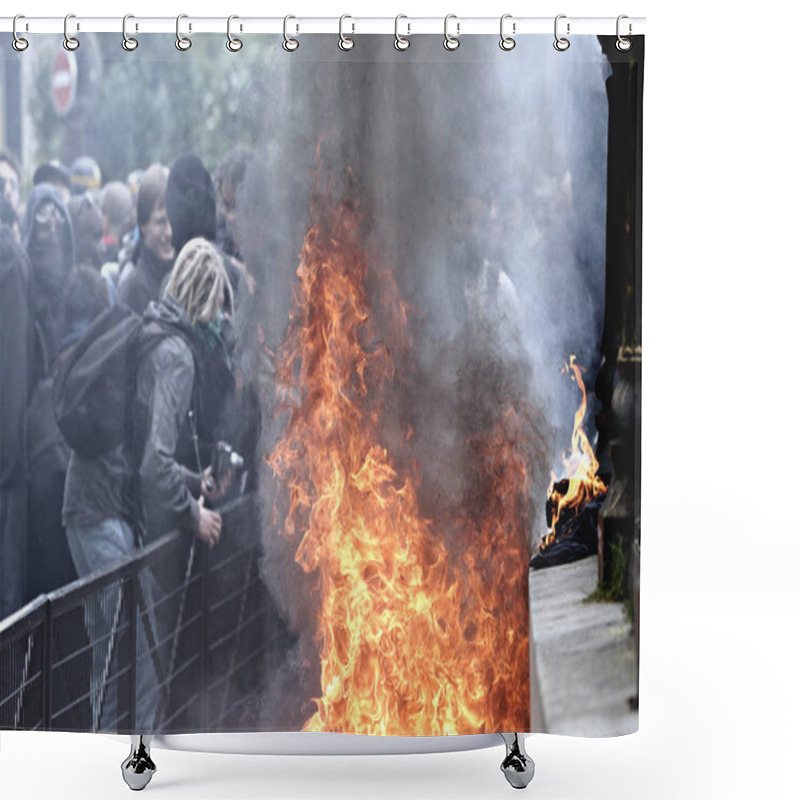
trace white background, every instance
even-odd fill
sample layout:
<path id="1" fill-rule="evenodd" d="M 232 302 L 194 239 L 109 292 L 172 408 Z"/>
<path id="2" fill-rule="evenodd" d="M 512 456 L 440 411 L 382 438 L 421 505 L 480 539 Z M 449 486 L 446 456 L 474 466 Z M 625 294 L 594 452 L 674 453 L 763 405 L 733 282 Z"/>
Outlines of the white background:
<path id="1" fill-rule="evenodd" d="M 407 2 L 402 5 L 350 0 L 343 6 L 301 0 L 279 5 L 237 0 L 235 8 L 205 1 L 109 0 L 19 0 L 2 11 L 37 16 L 137 14 L 143 16 L 205 15 L 390 16 L 499 15 L 646 16 L 644 171 L 644 321 L 641 732 L 618 740 L 585 740 L 536 735 L 527 741 L 538 768 L 527 795 L 539 798 L 793 798 L 799 796 L 797 766 L 800 677 L 797 661 L 800 624 L 797 419 L 798 181 L 797 65 L 793 46 L 800 32 L 797 5 L 761 3 L 741 12 L 735 4 L 649 3 L 570 2 L 566 5 L 512 2 L 500 7 L 486 0 Z M 169 800 L 213 798 L 484 798 L 512 796 L 500 772 L 501 748 L 472 753 L 402 757 L 294 758 L 186 754 L 155 751 L 159 771 L 146 793 Z M 129 796 L 117 769 L 127 747 L 106 737 L 3 732 L 0 753 L 0 798 L 105 798 Z"/>

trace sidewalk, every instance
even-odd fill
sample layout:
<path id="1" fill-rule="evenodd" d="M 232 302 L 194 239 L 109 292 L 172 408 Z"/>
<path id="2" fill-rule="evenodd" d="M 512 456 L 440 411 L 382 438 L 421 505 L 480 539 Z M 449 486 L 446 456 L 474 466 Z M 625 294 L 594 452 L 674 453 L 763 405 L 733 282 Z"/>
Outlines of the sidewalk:
<path id="1" fill-rule="evenodd" d="M 593 592 L 597 584 L 597 556 L 574 563 L 530 572 L 529 581 L 532 663 L 532 697 L 534 729 L 550 733 L 587 736 L 610 736 L 631 733 L 638 729 L 638 713 L 631 710 L 628 700 L 637 694 L 637 675 L 631 625 L 620 603 L 584 603 L 584 598 Z"/>

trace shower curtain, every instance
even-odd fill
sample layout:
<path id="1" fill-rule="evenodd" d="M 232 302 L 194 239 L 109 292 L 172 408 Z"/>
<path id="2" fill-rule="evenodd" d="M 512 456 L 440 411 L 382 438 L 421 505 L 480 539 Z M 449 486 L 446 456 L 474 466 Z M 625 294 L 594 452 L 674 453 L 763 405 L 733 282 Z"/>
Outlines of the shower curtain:
<path id="1" fill-rule="evenodd" d="M 197 33 L 182 52 L 171 35 L 142 35 L 135 51 L 124 51 L 118 34 L 84 34 L 71 52 L 60 37 L 37 36 L 25 52 L 2 48 L 2 385 L 2 521 L 0 559 L 0 728 L 135 732 L 320 731 L 382 735 L 438 735 L 536 731 L 608 736 L 638 729 L 638 662 L 642 36 L 620 51 L 616 37 L 574 36 L 565 51 L 536 34 L 505 51 L 494 36 L 468 36 L 451 52 L 438 37 L 419 35 L 403 51 L 387 36 L 357 35 L 348 51 L 329 35 L 302 35 L 294 52 L 276 36 L 246 36 L 239 51 L 226 50 L 224 36 Z M 113 450 L 67 439 L 60 400 L 68 363 L 122 316 L 133 326 L 163 325 L 151 349 L 122 348 L 124 430 Z M 203 252 L 222 289 L 206 290 L 195 252 Z M 190 316 L 203 291 L 214 315 Z M 141 401 L 148 410 L 143 423 L 127 406 Z"/>

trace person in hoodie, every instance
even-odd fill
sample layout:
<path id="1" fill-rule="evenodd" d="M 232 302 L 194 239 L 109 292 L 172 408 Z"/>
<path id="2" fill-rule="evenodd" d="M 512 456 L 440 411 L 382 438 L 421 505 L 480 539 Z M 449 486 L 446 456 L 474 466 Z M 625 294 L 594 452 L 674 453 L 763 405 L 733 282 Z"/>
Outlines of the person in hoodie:
<path id="1" fill-rule="evenodd" d="M 21 606 L 29 595 L 26 584 L 29 519 L 29 457 L 32 444 L 28 428 L 29 406 L 41 381 L 46 380 L 64 332 L 63 291 L 74 264 L 72 229 L 63 197 L 55 187 L 44 183 L 35 187 L 27 204 L 18 241 L 13 228 L 5 224 L 0 224 L 0 265 L 2 272 L 0 291 L 0 356 L 2 363 L 0 374 L 0 416 L 2 424 L 0 444 L 0 583 L 0 617 L 6 617 Z"/>
<path id="2" fill-rule="evenodd" d="M 38 383 L 28 405 L 26 424 L 28 444 L 28 517 L 26 602 L 44 593 L 50 592 L 76 579 L 77 575 L 70 554 L 62 522 L 62 509 L 65 479 L 71 452 L 56 423 L 53 404 L 53 366 L 50 375 Z M 109 307 L 108 287 L 104 278 L 92 267 L 80 264 L 72 272 L 64 291 L 64 313 L 65 329 L 56 363 L 75 345 L 94 320 Z"/>
<path id="3" fill-rule="evenodd" d="M 169 170 L 161 164 L 152 164 L 145 173 L 139 189 L 137 204 L 137 218 L 140 235 L 132 254 L 131 261 L 121 266 L 118 288 L 120 301 L 141 315 L 151 301 L 159 300 L 162 287 L 172 267 L 174 259 L 173 232 L 165 205 L 165 199 Z"/>
<path id="4" fill-rule="evenodd" d="M 64 290 L 75 264 L 73 229 L 66 204 L 60 192 L 48 183 L 41 183 L 34 188 L 28 201 L 21 231 L 22 244 L 30 262 L 32 281 L 33 315 L 37 332 L 37 350 L 32 371 L 37 381 L 46 377 L 58 351 L 64 334 Z"/>
<path id="5" fill-rule="evenodd" d="M 28 466 L 26 410 L 35 386 L 34 357 L 36 346 L 36 332 L 33 311 L 33 282 L 29 260 L 13 228 L 5 223 L 0 223 L 0 366 L 0 496 L 0 620 L 6 617 L 22 606 L 26 568 L 26 535 L 28 524 L 27 476 Z"/>
<path id="6" fill-rule="evenodd" d="M 226 301 L 230 301 L 231 290 L 217 251 L 204 240 L 192 240 L 183 248 L 161 301 L 150 303 L 143 317 L 143 336 L 157 344 L 146 349 L 138 365 L 132 412 L 133 428 L 125 442 L 113 451 L 91 459 L 73 453 L 68 467 L 62 516 L 76 573 L 82 577 L 120 562 L 140 547 L 177 528 L 213 547 L 218 543 L 223 528 L 220 515 L 204 506 L 206 501 L 216 499 L 218 493 L 206 483 L 211 470 L 202 471 L 194 456 L 190 413 L 203 391 L 199 377 L 208 354 L 223 343 L 216 333 Z M 93 699 L 98 699 L 105 658 L 105 642 L 112 624 L 113 601 L 100 599 L 86 616 L 87 631 L 93 644 Z M 145 692 L 142 687 L 158 685 L 155 662 L 145 657 L 137 674 L 137 729 L 152 733 L 157 722 L 158 696 L 151 691 Z M 102 713 L 95 705 L 93 730 L 114 730 L 118 724 L 115 686 L 107 688 Z M 139 615 L 140 642 L 154 636 L 159 651 L 159 621 Z M 152 608 L 160 592 L 151 575 L 142 573 L 142 588 L 146 607 Z"/>

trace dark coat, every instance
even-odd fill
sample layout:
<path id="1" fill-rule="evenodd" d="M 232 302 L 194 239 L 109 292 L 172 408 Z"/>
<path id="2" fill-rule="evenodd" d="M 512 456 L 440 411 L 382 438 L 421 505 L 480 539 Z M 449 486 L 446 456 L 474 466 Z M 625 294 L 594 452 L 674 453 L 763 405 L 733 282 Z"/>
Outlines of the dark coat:
<path id="1" fill-rule="evenodd" d="M 33 308 L 33 287 L 30 266 L 25 252 L 17 242 L 11 229 L 0 225 L 0 366 L 0 451 L 0 486 L 23 485 L 26 479 L 27 463 L 27 440 L 25 423 L 26 411 L 37 377 L 34 365 L 36 335 Z"/>
<path id="2" fill-rule="evenodd" d="M 9 227 L 0 224 L 0 620 L 23 604 L 26 565 L 27 505 L 27 444 L 26 411 L 35 383 L 34 357 L 35 343 L 35 328 L 32 307 L 32 281 L 28 259 Z"/>
<path id="3" fill-rule="evenodd" d="M 148 248 L 141 244 L 138 256 L 132 263 L 123 270 L 118 287 L 120 302 L 128 306 L 141 316 L 151 301 L 156 301 L 160 298 L 162 284 L 172 267 L 172 261 L 165 262 L 158 259 Z"/>

